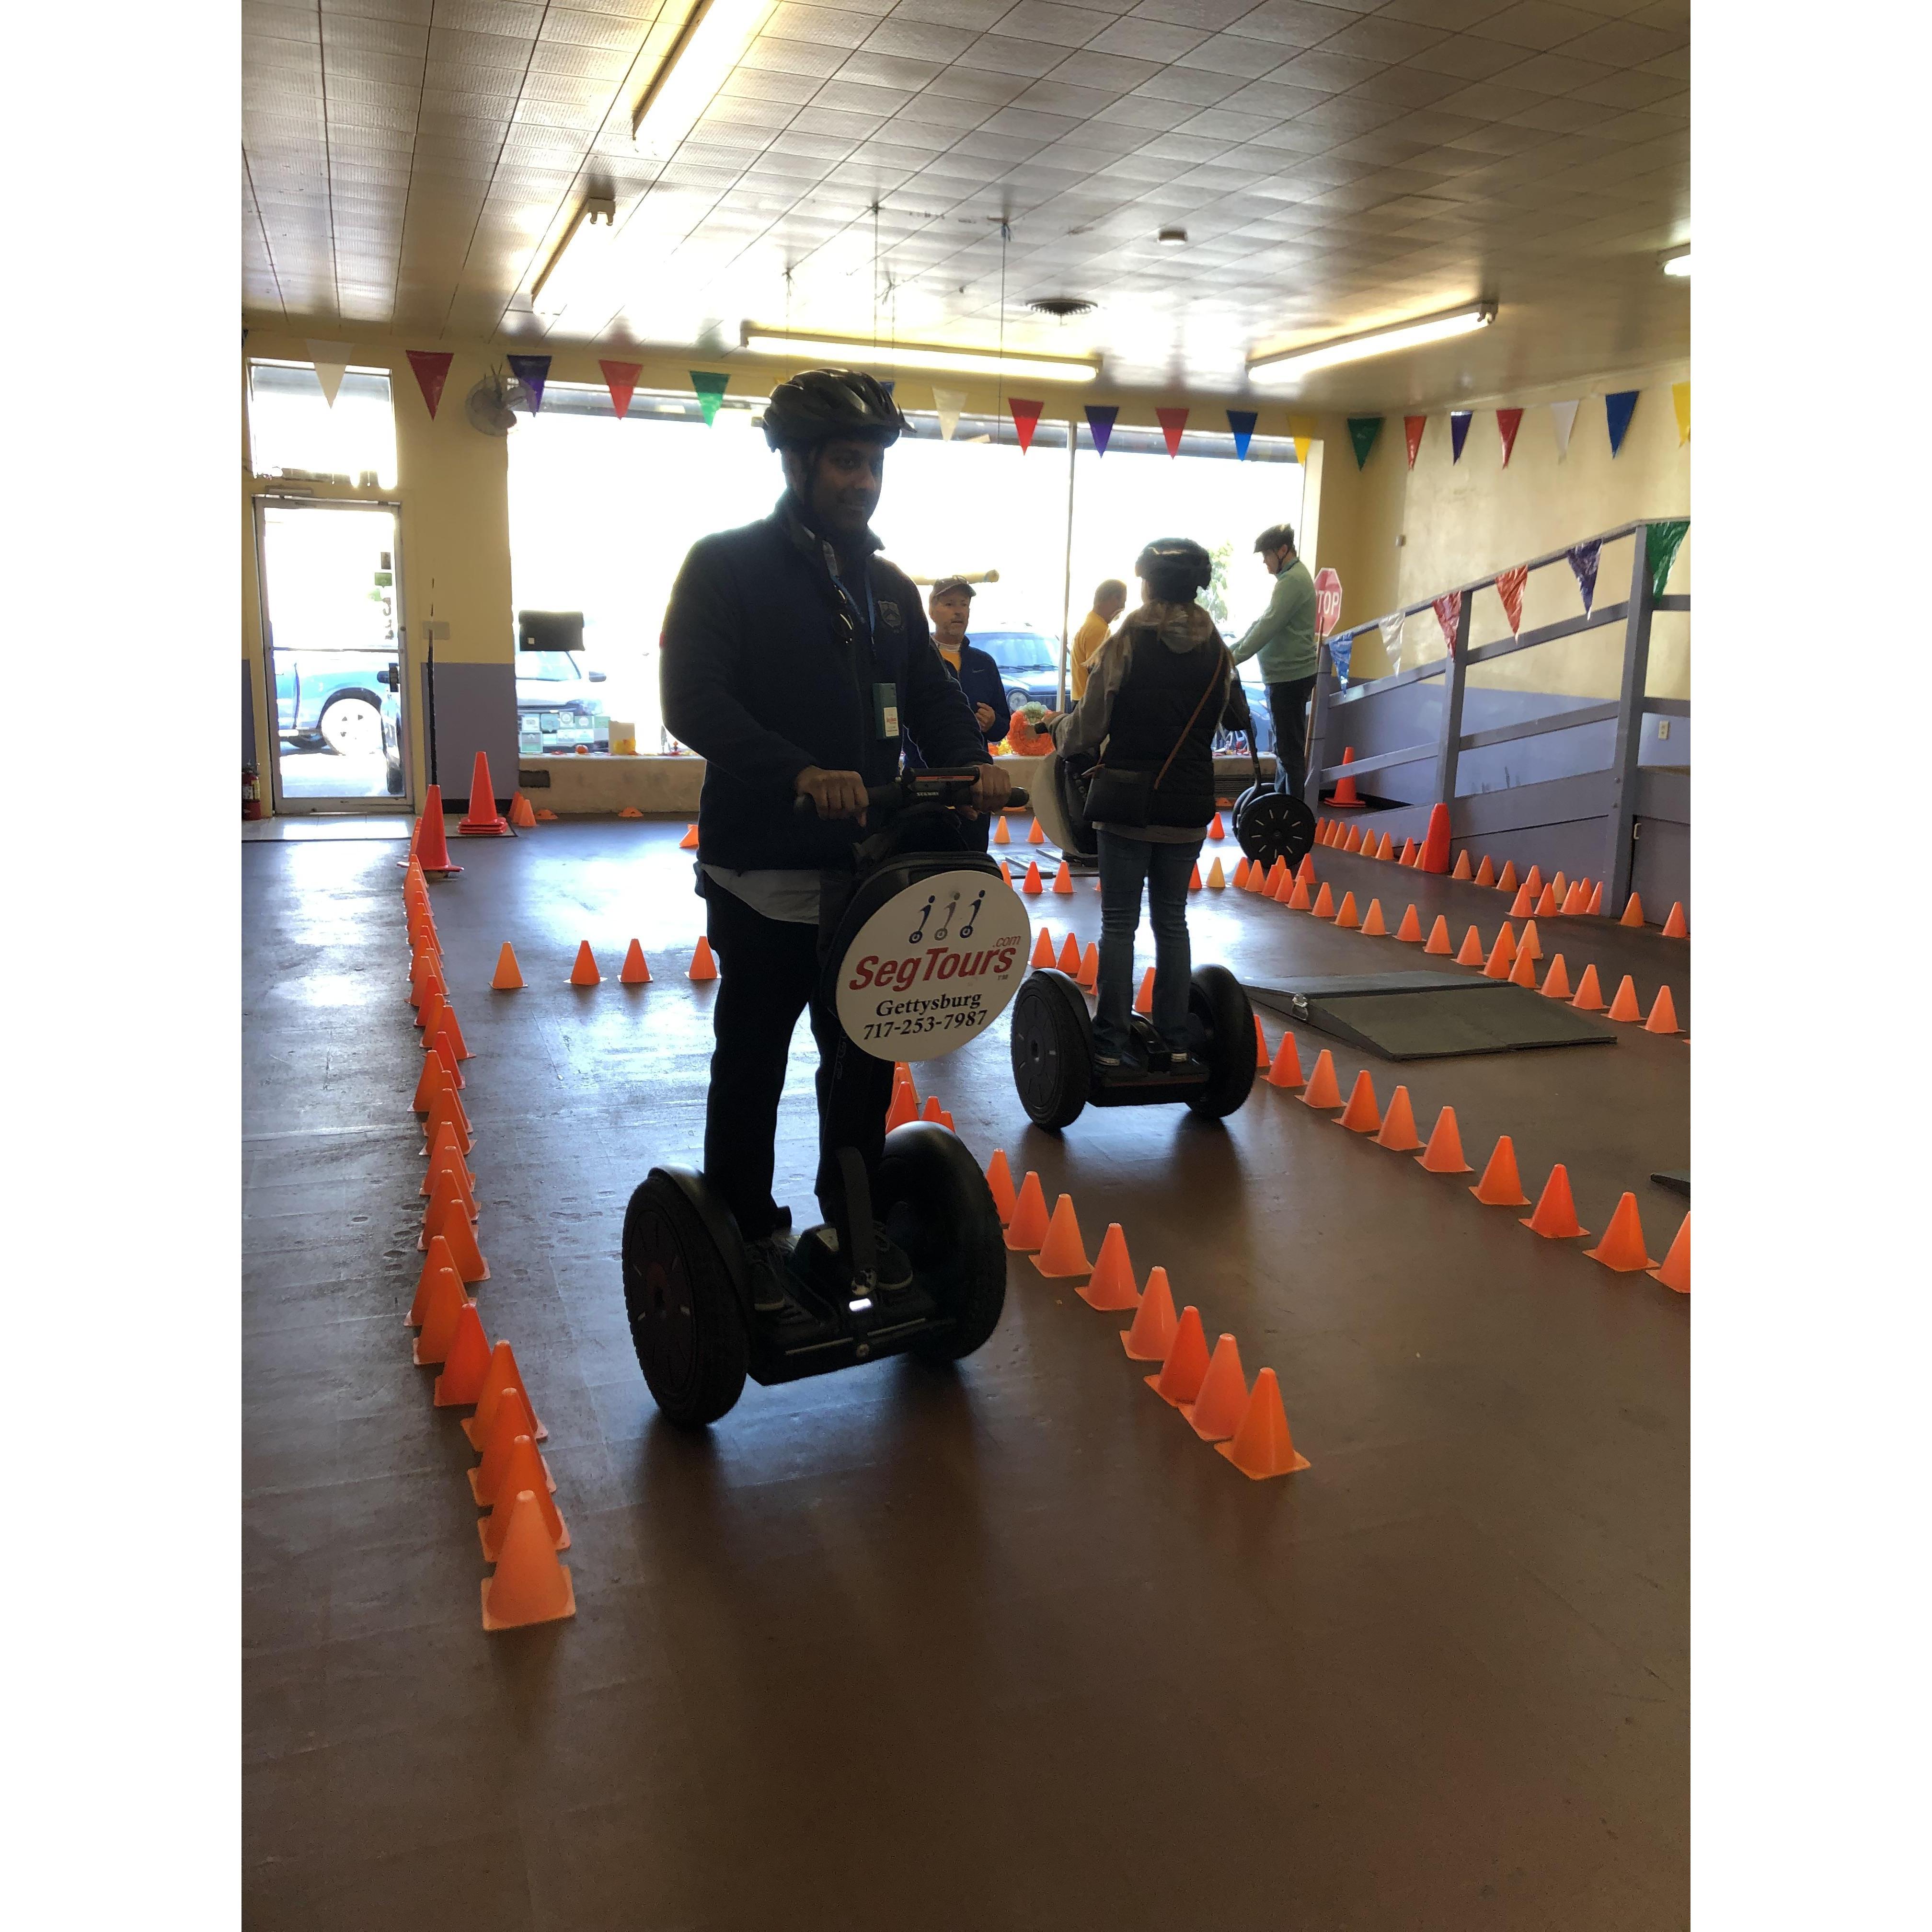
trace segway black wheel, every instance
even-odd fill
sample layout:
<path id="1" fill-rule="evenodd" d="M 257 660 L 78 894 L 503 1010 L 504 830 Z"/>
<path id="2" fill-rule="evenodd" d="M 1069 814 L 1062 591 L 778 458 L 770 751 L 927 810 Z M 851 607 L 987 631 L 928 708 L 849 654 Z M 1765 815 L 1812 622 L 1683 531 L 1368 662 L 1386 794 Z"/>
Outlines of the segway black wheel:
<path id="1" fill-rule="evenodd" d="M 946 1322 L 912 1343 L 909 1352 L 928 1360 L 950 1361 L 971 1354 L 992 1336 L 1000 1318 L 1005 1298 L 1007 1258 L 998 1212 L 989 1186 L 970 1153 L 955 1134 L 934 1124 L 914 1121 L 888 1135 L 874 1184 L 874 1207 L 891 1239 L 908 1254 L 919 1284 L 932 1295 Z"/>
<path id="2" fill-rule="evenodd" d="M 1081 990 L 1072 978 L 1055 970 L 1042 968 L 1030 974 L 1015 998 L 1011 1033 L 1011 1059 L 1017 1090 L 1030 1120 L 1040 1127 L 1057 1131 L 1071 1124 L 1084 1109 L 1091 1091 L 1093 1074 L 1091 1023 Z"/>
<path id="3" fill-rule="evenodd" d="M 1234 974 L 1224 967 L 1212 965 L 1197 969 L 1192 975 L 1190 992 L 1190 1013 L 1208 1036 L 1203 1054 L 1210 1071 L 1208 1084 L 1186 1102 L 1192 1110 L 1204 1118 L 1222 1118 L 1238 1110 L 1248 1100 L 1258 1071 L 1254 1015 L 1246 992 Z"/>
<path id="4" fill-rule="evenodd" d="M 1278 857 L 1292 868 L 1313 847 L 1316 815 L 1304 801 L 1282 792 L 1251 786 L 1238 797 L 1234 808 L 1234 830 L 1244 852 L 1251 860 L 1270 868 Z"/>
<path id="5" fill-rule="evenodd" d="M 743 1307 L 724 1243 L 738 1238 L 722 1210 L 708 1217 L 694 1202 L 692 1190 L 704 1186 L 700 1179 L 655 1168 L 632 1196 L 625 1220 L 622 1256 L 626 1306 L 636 1352 L 652 1396 L 668 1420 L 682 1427 L 697 1428 L 713 1423 L 731 1410 L 741 1394 L 747 1371 L 748 1345 Z"/>

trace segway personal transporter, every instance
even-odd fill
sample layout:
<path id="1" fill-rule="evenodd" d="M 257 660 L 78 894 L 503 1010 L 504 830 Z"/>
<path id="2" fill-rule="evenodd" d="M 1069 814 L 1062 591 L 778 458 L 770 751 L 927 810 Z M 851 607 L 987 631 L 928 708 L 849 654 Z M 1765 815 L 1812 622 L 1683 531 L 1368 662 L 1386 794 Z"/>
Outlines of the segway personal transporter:
<path id="1" fill-rule="evenodd" d="M 734 1217 L 699 1172 L 686 1166 L 656 1166 L 633 1194 L 626 1216 L 622 1251 L 626 1310 L 650 1391 L 670 1422 L 694 1428 L 718 1420 L 738 1401 L 746 1376 L 768 1386 L 905 1353 L 940 1362 L 968 1356 L 993 1334 L 1004 1305 L 1006 1252 L 992 1192 L 969 1150 L 947 1128 L 921 1120 L 890 1132 L 874 1177 L 856 1148 L 837 1150 L 846 1207 L 842 1225 L 812 1228 L 798 1238 L 784 1273 L 783 1306 L 768 1311 L 754 1306 L 742 1238 Z M 977 774 L 921 770 L 867 793 L 868 824 L 880 827 L 856 849 L 860 880 L 824 953 L 823 987 L 852 1046 L 881 1060 L 914 1060 L 950 1052 L 976 1036 L 1004 1010 L 1026 971 L 1030 922 L 993 858 L 964 845 L 958 818 Z M 875 1221 L 912 1264 L 910 1284 L 884 1291 L 876 1270 Z"/>

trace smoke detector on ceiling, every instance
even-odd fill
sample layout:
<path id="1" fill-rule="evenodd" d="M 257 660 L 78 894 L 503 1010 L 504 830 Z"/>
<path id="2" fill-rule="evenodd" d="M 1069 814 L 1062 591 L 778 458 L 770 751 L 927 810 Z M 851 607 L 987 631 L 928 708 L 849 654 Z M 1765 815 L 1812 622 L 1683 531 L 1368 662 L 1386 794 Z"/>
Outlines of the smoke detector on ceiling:
<path id="1" fill-rule="evenodd" d="M 1038 298 L 1029 301 L 1027 305 L 1030 310 L 1062 320 L 1090 314 L 1094 311 L 1096 304 L 1089 299 L 1061 296 Z"/>

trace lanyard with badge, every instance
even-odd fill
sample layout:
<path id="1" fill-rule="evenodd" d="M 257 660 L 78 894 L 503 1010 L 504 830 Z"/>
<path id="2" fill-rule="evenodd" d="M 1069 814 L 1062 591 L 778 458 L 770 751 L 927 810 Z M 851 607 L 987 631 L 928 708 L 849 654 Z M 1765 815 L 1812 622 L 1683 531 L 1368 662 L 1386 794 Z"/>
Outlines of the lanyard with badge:
<path id="1" fill-rule="evenodd" d="M 866 600 L 863 609 L 836 568 L 836 556 L 827 545 L 825 560 L 854 637 L 862 624 L 869 663 L 874 657 L 878 626 L 878 605 L 869 567 L 863 566 Z M 897 685 L 893 681 L 874 682 L 872 686 L 872 722 L 875 736 L 882 742 L 896 740 L 899 735 Z"/>

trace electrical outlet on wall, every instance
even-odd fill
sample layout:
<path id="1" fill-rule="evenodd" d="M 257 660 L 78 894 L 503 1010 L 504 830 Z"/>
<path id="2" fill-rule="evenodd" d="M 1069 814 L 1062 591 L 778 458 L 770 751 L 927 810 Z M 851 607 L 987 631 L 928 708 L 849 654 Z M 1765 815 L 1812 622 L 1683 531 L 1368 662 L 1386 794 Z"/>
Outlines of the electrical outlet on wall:
<path id="1" fill-rule="evenodd" d="M 1658 736 L 1660 740 L 1666 740 L 1670 737 L 1670 722 L 1669 718 L 1660 718 L 1658 726 Z"/>

